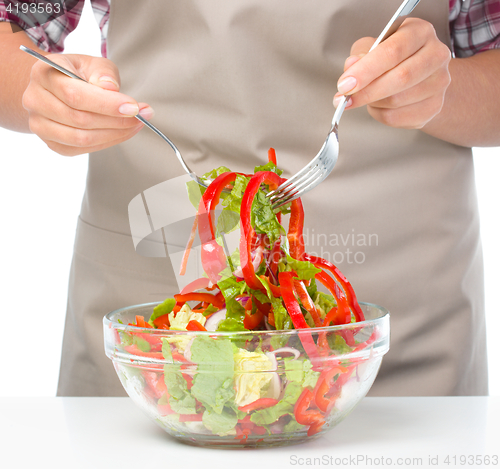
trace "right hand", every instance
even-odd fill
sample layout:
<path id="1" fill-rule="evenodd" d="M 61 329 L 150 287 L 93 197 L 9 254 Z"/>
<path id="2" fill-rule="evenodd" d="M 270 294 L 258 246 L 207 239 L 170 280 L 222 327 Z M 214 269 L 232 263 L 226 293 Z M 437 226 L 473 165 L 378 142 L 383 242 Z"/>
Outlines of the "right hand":
<path id="1" fill-rule="evenodd" d="M 23 107 L 29 112 L 29 125 L 31 132 L 37 135 L 54 151 L 65 156 L 72 156 L 101 150 L 127 140 L 140 131 L 143 126 L 134 116 L 139 113 L 143 117 L 149 120 L 155 112 L 146 103 L 138 103 L 132 98 L 119 92 L 120 82 L 118 70 L 114 63 L 107 59 L 82 55 L 64 55 L 56 54 L 46 56 L 90 83 L 70 78 L 41 61 L 37 61 L 32 67 L 29 84 L 23 95 Z"/>

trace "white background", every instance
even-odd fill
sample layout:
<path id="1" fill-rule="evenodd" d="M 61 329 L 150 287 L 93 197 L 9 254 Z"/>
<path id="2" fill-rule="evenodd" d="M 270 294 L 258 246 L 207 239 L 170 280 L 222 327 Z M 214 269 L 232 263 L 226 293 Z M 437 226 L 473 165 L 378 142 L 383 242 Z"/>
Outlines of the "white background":
<path id="1" fill-rule="evenodd" d="M 56 391 L 67 296 L 67 286 L 75 228 L 85 184 L 87 156 L 66 158 L 52 152 L 36 136 L 14 133 L 0 128 L 0 212 L 2 216 L 0 239 L 2 250 L 0 277 L 2 304 L 2 319 L 0 347 L 0 356 L 4 358 L 2 366 L 0 396 L 54 396 Z M 498 287 L 497 265 L 500 261 L 500 227 L 497 222 L 500 191 L 497 176 L 500 172 L 500 148 L 475 149 L 474 154 L 485 262 L 487 323 L 490 378 L 490 395 L 500 395 L 500 347 L 496 333 L 500 327 L 500 316 L 494 301 Z M 79 28 L 66 41 L 66 53 L 79 53 L 100 56 L 100 34 L 87 2 Z"/>

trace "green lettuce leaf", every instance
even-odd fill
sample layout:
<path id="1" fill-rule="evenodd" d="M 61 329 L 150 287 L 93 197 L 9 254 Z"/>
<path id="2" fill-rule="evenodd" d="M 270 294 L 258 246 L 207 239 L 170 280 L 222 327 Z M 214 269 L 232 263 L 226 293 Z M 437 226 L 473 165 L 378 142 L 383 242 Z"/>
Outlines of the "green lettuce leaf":
<path id="1" fill-rule="evenodd" d="M 236 413 L 230 408 L 225 407 L 220 413 L 215 412 L 208 409 L 204 412 L 202 419 L 203 424 L 210 430 L 215 434 L 222 436 L 229 434 L 233 431 L 238 421 L 238 417 Z"/>
<path id="2" fill-rule="evenodd" d="M 293 415 L 290 421 L 283 427 L 283 432 L 286 433 L 293 433 L 302 430 L 307 427 L 298 423 Z"/>
<path id="3" fill-rule="evenodd" d="M 268 298 L 271 303 L 273 310 L 274 314 L 274 318 L 276 330 L 293 329 L 293 323 L 285 307 L 282 302 L 282 298 L 276 298 L 271 292 L 269 285 L 267 281 L 258 277 L 262 284 L 265 288 L 267 293 Z"/>
<path id="4" fill-rule="evenodd" d="M 283 235 L 286 235 L 286 232 L 282 225 L 278 222 L 276 215 L 272 209 L 270 200 L 262 190 L 258 190 L 252 203 L 251 218 L 251 223 L 257 233 L 264 233 L 268 235 L 271 243 L 273 243 Z"/>
<path id="5" fill-rule="evenodd" d="M 289 382 L 285 390 L 284 396 L 278 403 L 273 406 L 253 412 L 250 420 L 257 425 L 266 425 L 271 424 L 278 420 L 281 417 L 288 414 L 293 415 L 294 407 L 303 390 L 301 384 L 297 382 Z"/>
<path id="6" fill-rule="evenodd" d="M 284 271 L 290 271 L 292 270 L 296 272 L 299 279 L 302 280 L 308 280 L 313 279 L 316 274 L 321 272 L 321 270 L 308 261 L 301 261 L 293 258 L 287 254 L 287 258 L 286 265 L 280 264 Z"/>
<path id="7" fill-rule="evenodd" d="M 180 365 L 176 363 L 173 363 L 173 360 L 170 345 L 167 339 L 163 339 L 162 348 L 162 353 L 166 361 L 170 362 L 164 366 L 164 380 L 168 390 L 169 396 L 169 400 L 168 401 L 171 407 L 175 412 L 183 414 L 196 414 L 196 402 L 187 387 L 187 383 L 180 370 Z"/>
<path id="8" fill-rule="evenodd" d="M 314 300 L 314 302 L 321 315 L 323 320 L 326 315 L 333 307 L 337 306 L 335 298 L 331 295 L 318 291 Z"/>
<path id="9" fill-rule="evenodd" d="M 307 387 L 314 388 L 319 377 L 320 373 L 312 370 L 312 365 L 311 361 L 307 359 L 301 360 L 288 357 L 284 359 L 286 377 L 288 381 L 296 382 L 300 383 L 303 387 Z"/>
<path id="10" fill-rule="evenodd" d="M 214 179 L 220 175 L 224 173 L 230 172 L 232 171 L 228 168 L 224 166 L 221 166 L 208 172 L 204 174 L 204 175 L 200 178 L 205 180 L 208 179 Z"/>
<path id="11" fill-rule="evenodd" d="M 151 348 L 150 344 L 148 341 L 141 337 L 134 335 L 133 338 L 133 344 L 135 344 L 141 351 L 145 352 L 149 352 Z"/>
<path id="12" fill-rule="evenodd" d="M 154 307 L 153 312 L 148 322 L 152 327 L 155 327 L 153 323 L 153 321 L 157 318 L 170 313 L 173 309 L 177 301 L 173 298 L 167 298 L 164 302 Z"/>
<path id="13" fill-rule="evenodd" d="M 219 339 L 215 340 L 209 337 L 198 336 L 193 341 L 191 347 L 191 360 L 198 364 L 196 373 L 191 390 L 192 395 L 206 407 L 216 413 L 221 414 L 226 403 L 234 398 L 233 380 L 234 374 L 233 348 L 230 340 L 226 339 Z"/>
<path id="14" fill-rule="evenodd" d="M 198 210 L 201 199 L 206 189 L 206 188 L 198 184 L 195 180 L 190 181 L 186 182 L 186 186 L 189 200 L 196 210 Z"/>
<path id="15" fill-rule="evenodd" d="M 352 352 L 352 348 L 348 345 L 343 337 L 338 332 L 333 334 L 327 334 L 327 340 L 330 348 L 336 355 L 347 354 Z"/>
<path id="16" fill-rule="evenodd" d="M 217 285 L 225 298 L 226 302 L 232 299 L 238 295 L 241 295 L 245 291 L 247 287 L 246 282 L 242 281 L 238 282 L 234 276 L 223 276 L 223 280 L 219 281 Z"/>
<path id="17" fill-rule="evenodd" d="M 238 320 L 234 318 L 226 318 L 219 323 L 217 330 L 219 332 L 233 332 L 244 331 L 248 330 L 244 327 L 243 323 L 243 319 L 239 320 Z"/>
<path id="18" fill-rule="evenodd" d="M 224 207 L 223 211 L 227 210 L 231 211 L 239 216 L 240 212 L 243 195 L 246 188 L 250 179 L 250 178 L 241 175 L 237 175 L 234 184 L 233 188 L 229 195 L 228 193 L 222 202 L 222 204 Z"/>
<path id="19" fill-rule="evenodd" d="M 280 169 L 272 162 L 270 161 L 264 165 L 254 167 L 254 171 L 255 173 L 259 171 L 271 171 L 276 173 L 281 176 L 283 172 L 284 171 Z"/>

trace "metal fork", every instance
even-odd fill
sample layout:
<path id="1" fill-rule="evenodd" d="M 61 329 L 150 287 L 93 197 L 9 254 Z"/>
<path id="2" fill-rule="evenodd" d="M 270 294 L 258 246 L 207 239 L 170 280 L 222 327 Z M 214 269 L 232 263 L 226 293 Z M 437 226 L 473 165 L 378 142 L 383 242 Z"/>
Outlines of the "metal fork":
<path id="1" fill-rule="evenodd" d="M 332 121 L 332 125 L 324 143 L 319 152 L 311 161 L 311 162 L 281 185 L 275 190 L 268 193 L 273 209 L 275 209 L 298 198 L 318 185 L 330 174 L 338 159 L 339 150 L 338 129 L 338 125 L 341 117 L 345 109 L 349 96 L 343 96 L 334 114 Z M 374 43 L 369 52 L 371 51 L 396 31 L 404 20 L 416 6 L 420 0 L 404 0 L 398 9 Z"/>
<path id="2" fill-rule="evenodd" d="M 183 168 L 197 183 L 207 188 L 211 181 L 207 180 L 206 182 L 199 178 L 189 167 L 184 160 L 180 152 L 173 142 L 156 127 L 141 116 L 137 114 L 135 117 L 168 143 L 172 149 Z M 72 78 L 80 80 L 86 83 L 89 83 L 82 78 L 31 49 L 21 45 L 20 49 L 25 52 L 49 65 L 64 74 Z"/>

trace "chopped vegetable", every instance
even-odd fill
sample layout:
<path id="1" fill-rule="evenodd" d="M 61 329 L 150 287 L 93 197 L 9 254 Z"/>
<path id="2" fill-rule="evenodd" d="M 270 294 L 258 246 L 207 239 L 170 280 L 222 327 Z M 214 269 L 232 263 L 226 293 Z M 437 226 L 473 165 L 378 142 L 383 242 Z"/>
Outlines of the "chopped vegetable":
<path id="1" fill-rule="evenodd" d="M 206 275 L 188 284 L 180 293 L 158 305 L 147 322 L 139 315 L 133 325 L 149 330 L 120 333 L 117 342 L 126 352 L 135 356 L 163 360 L 164 367 L 151 368 L 139 375 L 149 399 L 156 404 L 159 417 L 169 424 L 223 436 L 230 435 L 244 443 L 250 438 L 275 433 L 305 431 L 311 437 L 328 425 L 328 418 L 345 384 L 354 374 L 358 362 L 340 363 L 332 349 L 347 353 L 368 347 L 376 340 L 376 331 L 367 339 L 356 341 L 356 330 L 333 331 L 322 329 L 314 334 L 315 328 L 363 321 L 364 317 L 351 285 L 337 267 L 324 259 L 306 253 L 303 239 L 304 211 L 300 198 L 274 211 L 267 194 L 285 181 L 276 165 L 276 153 L 270 148 L 267 164 L 255 168 L 255 175 L 236 173 L 221 167 L 203 176 L 214 180 L 200 195 L 200 189 L 188 182 L 188 195 L 198 211 L 182 262 L 181 275 L 185 272 L 188 257 L 197 229 L 201 242 L 201 264 Z M 209 333 L 266 330 L 297 329 L 298 342 L 287 344 L 288 338 L 285 334 L 272 337 L 267 344 L 246 342 L 245 334 L 218 336 Z M 228 253 L 222 237 L 240 225 L 239 250 Z M 153 333 L 157 329 L 189 332 L 185 334 L 173 333 L 163 340 Z M 220 217 L 215 220 L 214 211 L 220 201 L 223 208 Z M 282 215 L 290 214 L 287 232 L 282 224 Z M 324 286 L 329 293 L 318 291 L 318 282 Z"/>

